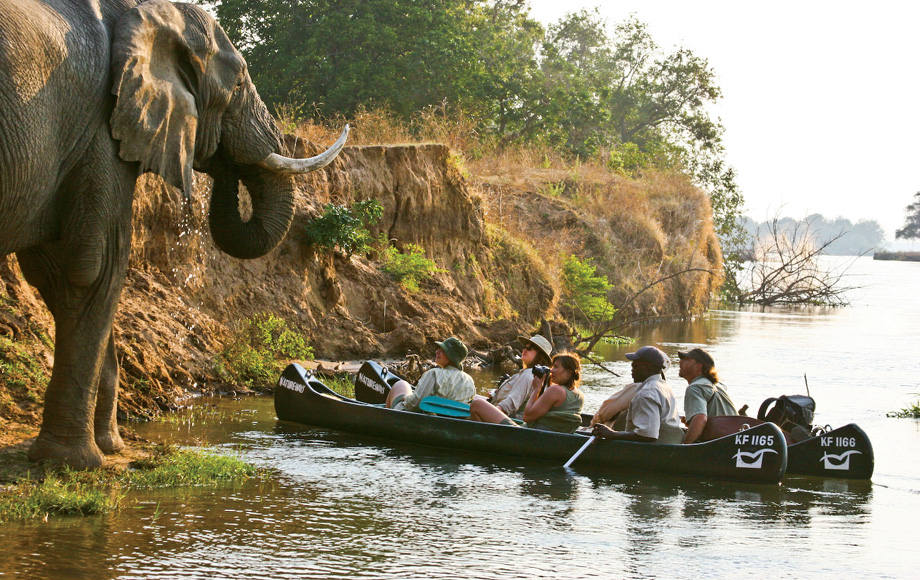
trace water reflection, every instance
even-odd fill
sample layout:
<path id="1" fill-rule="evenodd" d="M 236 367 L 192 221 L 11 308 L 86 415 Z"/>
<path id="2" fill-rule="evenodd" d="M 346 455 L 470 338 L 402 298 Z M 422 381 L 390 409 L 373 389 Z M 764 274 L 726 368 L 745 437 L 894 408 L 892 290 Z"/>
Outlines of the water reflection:
<path id="1" fill-rule="evenodd" d="M 775 487 L 636 473 L 567 472 L 559 466 L 402 444 L 276 422 L 271 398 L 201 401 L 213 410 L 161 423 L 133 426 L 142 436 L 183 445 L 208 444 L 276 471 L 273 479 L 228 487 L 130 492 L 121 511 L 106 516 L 3 525 L 7 549 L 0 552 L 0 575 L 27 578 L 416 578 L 733 578 L 752 569 L 764 577 L 802 577 L 810 580 L 861 577 L 915 578 L 914 543 L 903 539 L 920 507 L 920 464 L 909 459 L 920 455 L 920 422 L 885 419 L 884 412 L 901 407 L 919 389 L 920 307 L 909 306 L 902 289 L 920 286 L 920 268 L 859 263 L 875 269 L 883 283 L 862 297 L 859 308 L 840 311 L 716 311 L 697 320 L 644 326 L 635 329 L 638 344 L 658 344 L 671 354 L 688 346 L 705 346 L 714 356 L 736 402 L 754 405 L 768 397 L 799 392 L 806 372 L 818 406 L 818 423 L 858 422 L 872 438 L 877 456 L 874 483 L 791 476 Z M 599 352 L 622 378 L 588 366 L 584 389 L 591 410 L 630 374 L 622 355 L 635 345 L 599 345 Z M 668 376 L 678 395 L 684 390 L 674 368 Z M 866 350 L 872 350 L 871 376 L 867 376 Z M 480 388 L 488 385 L 489 375 L 479 377 Z"/>

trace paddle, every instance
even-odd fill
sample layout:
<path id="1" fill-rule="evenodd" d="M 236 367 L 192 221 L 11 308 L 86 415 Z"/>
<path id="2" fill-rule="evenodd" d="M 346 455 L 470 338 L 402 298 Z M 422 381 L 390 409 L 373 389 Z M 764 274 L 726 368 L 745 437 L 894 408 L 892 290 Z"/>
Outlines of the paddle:
<path id="1" fill-rule="evenodd" d="M 464 403 L 449 399 L 436 396 L 429 396 L 422 399 L 420 403 L 420 409 L 425 412 L 432 413 L 444 416 L 465 418 L 470 416 L 470 406 Z"/>
<path id="2" fill-rule="evenodd" d="M 569 468 L 574 461 L 595 441 L 596 437 L 592 435 L 580 449 L 564 464 L 564 468 Z"/>

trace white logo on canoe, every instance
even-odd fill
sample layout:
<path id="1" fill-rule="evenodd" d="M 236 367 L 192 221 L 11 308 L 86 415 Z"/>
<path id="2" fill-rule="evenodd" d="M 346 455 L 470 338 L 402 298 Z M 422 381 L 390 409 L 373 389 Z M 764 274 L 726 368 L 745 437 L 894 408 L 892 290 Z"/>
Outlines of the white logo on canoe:
<path id="1" fill-rule="evenodd" d="M 357 378 L 358 382 L 379 393 L 384 394 L 384 388 L 368 376 L 366 375 L 359 374 Z"/>
<path id="2" fill-rule="evenodd" d="M 296 392 L 301 393 L 304 391 L 305 385 L 291 380 L 284 377 L 281 377 L 279 381 L 279 386 L 283 387 Z"/>
<path id="3" fill-rule="evenodd" d="M 825 452 L 824 456 L 818 461 L 824 461 L 824 469 L 835 470 L 849 470 L 850 455 L 855 454 L 860 454 L 861 452 L 854 450 L 850 450 L 838 455 L 833 455 Z"/>
<path id="4" fill-rule="evenodd" d="M 777 453 L 776 449 L 764 448 L 752 453 L 747 452 L 743 452 L 739 449 L 737 453 L 732 458 L 736 459 L 736 467 L 741 468 L 761 469 L 764 454 L 768 453 Z"/>

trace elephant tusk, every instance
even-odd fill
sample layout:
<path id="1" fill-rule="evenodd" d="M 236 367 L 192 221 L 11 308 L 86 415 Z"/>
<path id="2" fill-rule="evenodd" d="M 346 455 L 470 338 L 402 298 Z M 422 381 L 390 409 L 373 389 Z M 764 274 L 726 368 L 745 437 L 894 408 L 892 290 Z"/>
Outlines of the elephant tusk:
<path id="1" fill-rule="evenodd" d="M 328 149 L 319 155 L 310 158 L 302 159 L 288 158 L 272 152 L 264 159 L 258 163 L 259 166 L 272 171 L 291 175 L 307 173 L 324 167 L 333 161 L 345 145 L 350 127 L 346 124 L 344 129 L 337 141 Z"/>

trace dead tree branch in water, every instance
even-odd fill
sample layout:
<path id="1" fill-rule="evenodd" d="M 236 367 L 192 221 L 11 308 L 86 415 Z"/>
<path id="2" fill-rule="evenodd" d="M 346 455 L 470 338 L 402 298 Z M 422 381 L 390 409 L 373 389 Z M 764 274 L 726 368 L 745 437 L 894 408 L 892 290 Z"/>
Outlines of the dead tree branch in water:
<path id="1" fill-rule="evenodd" d="M 811 229 L 809 221 L 797 222 L 790 228 L 783 228 L 778 217 L 774 217 L 765 232 L 758 230 L 752 242 L 747 266 L 738 275 L 738 302 L 764 305 L 812 305 L 845 306 L 849 304 L 846 293 L 858 287 L 843 284 L 853 260 L 841 267 L 835 267 L 824 259 L 826 248 L 847 233 L 842 231 L 827 240 L 820 240 Z"/>

